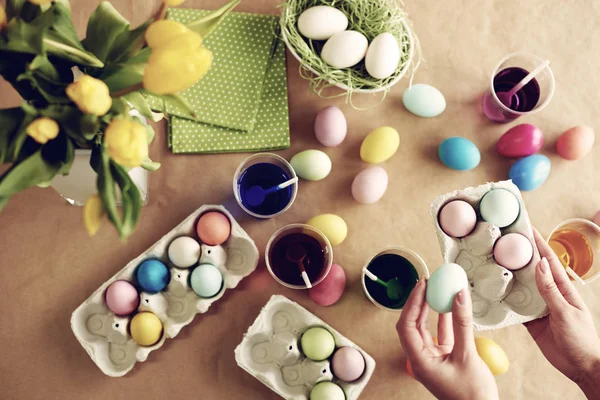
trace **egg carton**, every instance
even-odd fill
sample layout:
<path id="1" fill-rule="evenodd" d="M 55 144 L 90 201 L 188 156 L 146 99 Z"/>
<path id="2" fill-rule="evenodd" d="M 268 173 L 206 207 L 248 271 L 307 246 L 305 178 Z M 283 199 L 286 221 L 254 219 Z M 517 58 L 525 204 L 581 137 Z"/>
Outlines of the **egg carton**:
<path id="1" fill-rule="evenodd" d="M 539 253 L 534 239 L 532 227 L 525 205 L 518 187 L 509 180 L 454 191 L 437 197 L 431 205 L 431 214 L 433 218 L 439 243 L 442 251 L 444 262 L 458 264 L 466 271 L 469 281 L 473 307 L 474 329 L 478 331 L 494 330 L 530 321 L 548 314 L 547 307 L 537 288 L 535 278 L 535 268 L 540 259 Z M 516 221 L 506 228 L 500 228 L 482 220 L 479 210 L 479 204 L 484 195 L 492 189 L 506 189 L 515 195 L 519 203 L 520 211 Z M 529 264 L 518 270 L 510 271 L 495 263 L 493 256 L 493 248 L 496 241 L 502 236 L 509 233 L 519 233 L 527 237 L 533 246 L 533 256 Z M 441 207 L 453 200 L 464 200 L 474 208 L 477 214 L 478 222 L 472 233 L 461 239 L 451 237 L 444 233 L 439 224 L 438 217 Z"/>
<path id="2" fill-rule="evenodd" d="M 240 281 L 255 270 L 259 259 L 259 252 L 253 241 L 223 206 L 205 205 L 197 210 L 148 249 L 130 262 L 121 270 L 103 284 L 71 314 L 71 328 L 79 342 L 103 373 L 113 377 L 120 377 L 129 372 L 137 362 L 144 362 L 151 352 L 162 347 L 166 339 L 176 337 L 182 328 L 191 323 L 196 314 L 207 312 L 211 304 L 219 300 L 227 289 L 234 289 Z M 151 311 L 160 319 L 163 325 L 162 338 L 153 346 L 140 346 L 131 337 L 128 331 L 128 326 L 131 316 L 117 316 L 109 310 L 104 300 L 105 292 L 109 285 L 118 280 L 130 281 L 137 287 L 135 280 L 135 269 L 145 260 L 151 258 L 160 259 L 170 270 L 170 281 L 165 291 L 152 294 L 140 291 L 140 304 L 137 311 Z M 176 237 L 187 236 L 196 237 L 195 226 L 199 216 L 210 211 L 217 211 L 227 216 L 231 224 L 231 235 L 223 245 L 213 246 L 201 244 L 201 257 L 198 264 L 209 263 L 217 267 L 223 276 L 223 286 L 217 295 L 211 298 L 201 298 L 191 289 L 188 279 L 193 268 L 182 269 L 174 267 L 167 257 L 168 246 Z"/>
<path id="3" fill-rule="evenodd" d="M 235 350 L 235 357 L 238 365 L 285 399 L 292 400 L 308 400 L 312 387 L 321 381 L 334 381 L 344 390 L 347 400 L 357 399 L 371 378 L 376 365 L 375 360 L 363 350 L 323 321 L 298 304 L 280 295 L 273 295 L 245 334 L 242 341 Z M 335 378 L 332 372 L 329 360 L 313 361 L 305 357 L 300 351 L 299 342 L 302 334 L 310 327 L 325 327 L 334 337 L 337 349 L 341 347 L 353 347 L 361 353 L 365 361 L 365 370 L 359 379 L 350 383 L 341 381 Z"/>

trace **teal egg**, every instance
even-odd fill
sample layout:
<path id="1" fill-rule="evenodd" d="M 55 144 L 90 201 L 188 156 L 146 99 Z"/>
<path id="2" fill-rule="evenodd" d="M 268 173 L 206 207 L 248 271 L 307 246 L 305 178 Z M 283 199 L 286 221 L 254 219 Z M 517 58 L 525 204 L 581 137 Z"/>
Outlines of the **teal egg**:
<path id="1" fill-rule="evenodd" d="M 439 115 L 446 109 L 446 101 L 442 93 L 434 87 L 426 84 L 415 84 L 406 89 L 403 94 L 403 103 L 406 109 L 417 116 L 424 117 L 434 117 Z"/>
<path id="2" fill-rule="evenodd" d="M 454 299 L 456 295 L 463 289 L 467 289 L 469 285 L 466 273 L 460 265 L 453 263 L 441 265 L 435 272 L 433 272 L 427 282 L 426 300 L 429 306 L 435 311 L 439 313 L 446 313 L 451 312 Z"/>
<path id="3" fill-rule="evenodd" d="M 219 293 L 223 284 L 223 278 L 220 271 L 214 266 L 210 264 L 201 264 L 193 270 L 190 279 L 191 286 L 195 293 L 204 298 L 210 298 Z"/>
<path id="4" fill-rule="evenodd" d="M 452 137 L 443 141 L 440 145 L 438 151 L 439 157 L 443 164 L 452 169 L 459 170 L 469 170 L 475 168 L 480 162 L 480 153 L 476 145 L 468 139 L 460 137 Z"/>
<path id="5" fill-rule="evenodd" d="M 548 177 L 551 169 L 551 163 L 549 158 L 543 155 L 538 154 L 534 154 L 521 159 L 512 166 L 509 173 L 509 177 L 518 188 L 523 191 L 528 191 L 536 189 L 543 184 Z"/>
<path id="6" fill-rule="evenodd" d="M 509 226 L 518 218 L 520 210 L 520 205 L 518 200 L 513 193 L 505 189 L 494 189 L 485 194 L 480 203 L 480 213 L 483 219 L 488 222 L 501 228 Z"/>

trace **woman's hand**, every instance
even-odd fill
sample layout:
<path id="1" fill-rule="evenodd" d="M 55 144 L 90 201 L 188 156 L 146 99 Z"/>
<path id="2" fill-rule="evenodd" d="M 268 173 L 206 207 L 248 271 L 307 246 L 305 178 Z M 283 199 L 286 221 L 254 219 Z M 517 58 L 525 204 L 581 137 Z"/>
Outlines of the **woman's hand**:
<path id="1" fill-rule="evenodd" d="M 535 240 L 542 259 L 536 267 L 536 281 L 539 292 L 547 304 L 550 314 L 546 317 L 529 322 L 526 327 L 544 355 L 552 365 L 570 379 L 579 385 L 589 398 L 600 399 L 600 339 L 594 326 L 591 314 L 570 280 L 564 268 L 553 251 L 537 230 L 534 229 Z"/>
<path id="2" fill-rule="evenodd" d="M 427 327 L 429 308 L 425 300 L 426 280 L 420 280 L 413 290 L 403 309 L 397 328 L 400 340 L 410 362 L 416 379 L 420 382 L 437 398 L 445 400 L 481 400 L 479 399 L 492 400 L 498 399 L 498 389 L 494 378 L 489 369 L 478 355 L 475 345 L 472 321 L 472 309 L 470 295 L 467 290 L 463 290 L 456 295 L 451 313 L 438 315 L 438 344 L 436 345 Z"/>

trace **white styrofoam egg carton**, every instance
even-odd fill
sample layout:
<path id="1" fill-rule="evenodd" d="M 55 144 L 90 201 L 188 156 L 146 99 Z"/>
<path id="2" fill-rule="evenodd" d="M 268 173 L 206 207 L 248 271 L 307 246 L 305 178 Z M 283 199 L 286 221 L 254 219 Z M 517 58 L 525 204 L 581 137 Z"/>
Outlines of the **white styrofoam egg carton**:
<path id="1" fill-rule="evenodd" d="M 273 295 L 245 334 L 242 341 L 235 350 L 235 357 L 238 365 L 285 399 L 292 400 L 308 400 L 311 388 L 321 381 L 334 381 L 344 390 L 347 400 L 357 399 L 369 381 L 375 369 L 375 360 L 363 350 L 323 321 L 298 304 L 280 295 Z M 365 361 L 365 370 L 360 378 L 350 383 L 338 380 L 332 373 L 329 360 L 313 361 L 303 355 L 299 346 L 300 338 L 305 331 L 313 327 L 322 327 L 328 330 L 334 337 L 337 349 L 341 347 L 353 347 L 361 353 Z"/>
<path id="2" fill-rule="evenodd" d="M 519 189 L 510 181 L 502 181 L 454 191 L 437 197 L 431 205 L 431 211 L 443 257 L 445 263 L 458 263 L 466 272 L 469 279 L 473 307 L 474 327 L 476 331 L 493 330 L 530 321 L 542 317 L 548 313 L 547 307 L 537 288 L 535 278 L 535 268 L 540 259 L 539 253 L 534 238 L 531 223 Z M 484 195 L 491 189 L 505 189 L 514 194 L 519 202 L 520 212 L 516 222 L 503 229 L 482 220 L 479 211 L 479 204 Z M 495 242 L 502 236 L 509 233 L 519 233 L 527 237 L 533 246 L 533 258 L 525 267 L 507 274 L 507 270 L 494 262 L 493 249 Z M 464 200 L 476 209 L 478 223 L 473 232 L 467 236 L 459 239 L 451 237 L 444 233 L 439 224 L 438 217 L 441 207 L 453 200 Z M 502 297 L 495 297 L 501 288 L 508 289 Z M 512 282 L 507 281 L 506 276 L 512 277 Z"/>
<path id="3" fill-rule="evenodd" d="M 71 320 L 71 327 L 77 339 L 102 372 L 113 377 L 123 376 L 133 368 L 136 362 L 144 362 L 151 352 L 161 347 L 167 338 L 175 338 L 182 328 L 191 323 L 197 313 L 205 313 L 213 303 L 221 298 L 226 290 L 235 288 L 241 280 L 254 271 L 258 263 L 259 252 L 253 241 L 223 206 L 205 205 L 197 210 L 148 249 L 130 262 L 121 270 L 103 284 L 72 313 Z M 152 294 L 138 290 L 140 294 L 140 304 L 137 311 L 151 311 L 160 319 L 163 325 L 162 338 L 153 346 L 140 346 L 131 337 L 128 331 L 128 326 L 131 316 L 117 316 L 109 310 L 104 300 L 105 292 L 108 286 L 116 280 L 125 280 L 135 284 L 135 270 L 145 260 L 151 258 L 160 259 L 170 270 L 170 282 L 164 291 Z M 217 295 L 211 298 L 201 298 L 190 287 L 188 278 L 193 268 L 182 269 L 174 267 L 167 257 L 168 246 L 176 237 L 187 236 L 196 238 L 195 226 L 199 216 L 210 211 L 217 211 L 227 216 L 231 224 L 231 235 L 224 244 L 216 246 L 209 246 L 201 243 L 201 256 L 198 264 L 209 263 L 218 268 L 223 275 L 223 286 Z"/>

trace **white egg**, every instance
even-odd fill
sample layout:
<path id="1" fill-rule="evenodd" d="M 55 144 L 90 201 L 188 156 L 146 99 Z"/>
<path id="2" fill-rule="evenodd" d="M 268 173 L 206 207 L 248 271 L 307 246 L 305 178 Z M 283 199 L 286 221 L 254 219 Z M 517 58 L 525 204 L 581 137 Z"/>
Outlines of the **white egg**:
<path id="1" fill-rule="evenodd" d="M 388 176 L 385 170 L 377 165 L 364 170 L 357 175 L 353 181 L 351 190 L 353 198 L 359 203 L 364 204 L 373 204 L 382 198 L 388 186 Z"/>
<path id="2" fill-rule="evenodd" d="M 186 236 L 182 236 L 172 241 L 168 248 L 168 258 L 174 266 L 181 268 L 189 268 L 197 263 L 201 254 L 201 248 L 199 243 L 193 238 Z"/>
<path id="3" fill-rule="evenodd" d="M 336 33 L 345 31 L 348 25 L 348 19 L 344 13 L 334 7 L 326 6 L 316 6 L 306 9 L 300 16 L 298 20 L 298 29 L 302 35 L 309 39 L 318 40 L 327 40 Z"/>
<path id="4" fill-rule="evenodd" d="M 395 37 L 390 33 L 385 32 L 375 37 L 369 46 L 366 54 L 365 65 L 368 73 L 373 77 L 377 79 L 384 79 L 392 75 L 397 68 L 400 60 L 400 52 L 398 43 Z"/>
<path id="5" fill-rule="evenodd" d="M 356 31 L 348 30 L 333 35 L 325 44 L 320 55 L 324 61 L 335 68 L 347 68 L 358 64 L 365 56 L 368 46 L 368 40 L 364 35 Z"/>

